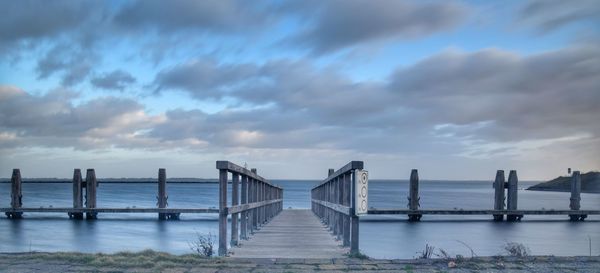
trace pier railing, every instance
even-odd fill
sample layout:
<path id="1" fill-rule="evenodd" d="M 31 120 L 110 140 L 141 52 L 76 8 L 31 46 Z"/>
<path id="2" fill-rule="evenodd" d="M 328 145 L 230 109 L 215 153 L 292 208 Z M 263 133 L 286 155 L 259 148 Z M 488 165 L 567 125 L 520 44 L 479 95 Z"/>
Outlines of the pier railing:
<path id="1" fill-rule="evenodd" d="M 249 170 L 228 161 L 216 161 L 216 167 L 219 171 L 219 255 L 226 255 L 228 246 L 227 239 L 227 221 L 228 215 L 231 215 L 231 239 L 230 244 L 233 246 L 238 244 L 240 237 L 247 240 L 248 234 L 265 224 L 283 209 L 283 188 L 274 185 L 264 178 L 258 175 L 256 169 Z M 229 173 L 231 173 L 231 206 L 227 205 Z"/>
<path id="2" fill-rule="evenodd" d="M 336 171 L 329 169 L 328 177 L 311 190 L 311 209 L 329 228 L 337 238 L 343 240 L 343 246 L 350 246 L 350 252 L 356 254 L 359 250 L 359 219 L 355 212 L 356 202 L 354 193 L 356 174 L 356 170 L 362 170 L 364 166 L 363 161 L 352 161 Z"/>

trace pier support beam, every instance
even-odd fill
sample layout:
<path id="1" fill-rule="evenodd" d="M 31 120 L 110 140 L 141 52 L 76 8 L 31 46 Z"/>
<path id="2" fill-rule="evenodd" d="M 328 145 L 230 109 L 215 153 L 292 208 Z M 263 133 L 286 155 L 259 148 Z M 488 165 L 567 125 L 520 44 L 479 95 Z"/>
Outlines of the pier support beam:
<path id="1" fill-rule="evenodd" d="M 81 170 L 79 169 L 74 169 L 73 179 L 72 183 L 73 191 L 73 208 L 79 209 L 83 208 L 83 183 L 82 179 Z M 83 219 L 83 213 L 79 212 L 75 212 L 73 213 L 68 213 L 69 217 L 73 219 Z"/>
<path id="2" fill-rule="evenodd" d="M 518 179 L 516 170 L 511 170 L 509 174 L 508 182 L 507 205 L 508 210 L 514 211 L 518 209 Z M 510 222 L 519 221 L 522 219 L 523 215 L 507 215 L 507 221 L 512 221 Z"/>
<path id="3" fill-rule="evenodd" d="M 419 183 L 418 170 L 414 168 L 411 172 L 409 184 L 409 193 L 408 202 L 409 200 L 408 206 L 410 210 L 418 210 L 420 206 L 419 187 Z M 408 214 L 409 221 L 420 221 L 422 214 Z"/>
<path id="4" fill-rule="evenodd" d="M 493 186 L 495 190 L 494 201 L 494 210 L 504 210 L 505 192 L 505 178 L 504 171 L 502 170 L 498 170 L 496 174 L 495 182 L 494 182 Z M 504 215 L 502 214 L 495 214 L 493 215 L 494 221 L 503 221 Z"/>
<path id="5" fill-rule="evenodd" d="M 580 171 L 574 171 L 572 175 L 571 182 L 571 191 L 570 204 L 569 206 L 571 210 L 580 210 L 580 204 L 581 196 L 580 198 L 581 188 L 581 178 Z M 587 219 L 587 215 L 579 214 L 570 214 L 569 216 L 571 221 L 583 221 L 586 217 Z"/>
<path id="6" fill-rule="evenodd" d="M 21 176 L 20 169 L 13 169 L 11 179 L 11 200 L 10 204 L 12 209 L 17 209 L 22 207 L 22 181 Z M 22 212 L 5 212 L 6 216 L 11 219 L 18 219 L 22 218 Z"/>
<path id="7" fill-rule="evenodd" d="M 87 169 L 86 176 L 86 183 L 85 181 L 86 189 L 86 208 L 96 208 L 97 206 L 96 198 L 97 194 L 97 182 L 96 178 L 95 171 L 94 169 Z M 97 219 L 97 213 L 95 212 L 87 212 L 86 215 L 86 219 Z"/>

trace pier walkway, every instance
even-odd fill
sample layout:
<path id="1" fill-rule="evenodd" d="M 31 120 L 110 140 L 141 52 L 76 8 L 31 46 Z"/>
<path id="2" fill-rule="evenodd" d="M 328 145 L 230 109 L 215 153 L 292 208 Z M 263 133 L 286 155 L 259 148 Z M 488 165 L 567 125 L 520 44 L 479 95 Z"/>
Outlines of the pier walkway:
<path id="1" fill-rule="evenodd" d="M 258 230 L 247 240 L 240 242 L 239 247 L 235 247 L 230 249 L 232 257 L 253 258 L 341 258 L 349 250 L 341 246 L 341 241 L 336 241 L 329 231 L 310 210 L 301 210 L 287 209 L 282 211 L 268 223 Z"/>

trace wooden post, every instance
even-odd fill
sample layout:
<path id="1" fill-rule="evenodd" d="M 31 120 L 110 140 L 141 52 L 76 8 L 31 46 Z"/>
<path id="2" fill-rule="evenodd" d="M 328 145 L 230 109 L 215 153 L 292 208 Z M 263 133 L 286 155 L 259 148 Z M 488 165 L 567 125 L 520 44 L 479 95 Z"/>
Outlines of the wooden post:
<path id="1" fill-rule="evenodd" d="M 228 214 L 227 209 L 227 195 L 228 175 L 228 171 L 224 169 L 220 169 L 219 172 L 219 248 L 218 252 L 221 257 L 227 254 L 227 218 Z"/>
<path id="2" fill-rule="evenodd" d="M 72 184 L 73 182 L 73 208 L 79 209 L 83 208 L 83 191 L 81 170 L 79 169 L 74 169 L 73 179 Z M 77 212 L 73 212 L 75 213 L 68 213 L 69 217 L 75 219 L 83 219 L 83 213 Z"/>
<path id="3" fill-rule="evenodd" d="M 252 211 L 253 222 L 252 227 L 255 230 L 257 230 L 259 225 L 260 217 L 260 213 L 258 208 L 253 208 Z M 254 193 L 253 191 L 254 198 L 254 202 L 256 202 L 260 201 L 260 184 L 257 180 L 253 179 L 254 183 Z M 256 168 L 251 168 L 250 171 L 256 174 L 258 174 Z"/>
<path id="4" fill-rule="evenodd" d="M 241 180 L 241 204 L 243 205 L 248 203 L 248 178 L 246 175 L 242 175 Z M 248 215 L 247 211 L 243 211 L 241 214 L 241 224 L 240 228 L 241 232 L 240 238 L 244 240 L 248 239 L 247 235 L 248 227 L 247 223 L 248 219 Z"/>
<path id="5" fill-rule="evenodd" d="M 355 255 L 360 253 L 359 250 L 359 219 L 355 212 L 356 208 L 356 202 L 355 197 L 356 187 L 355 187 L 357 176 L 356 178 L 356 173 L 352 173 L 352 178 L 351 187 L 352 191 L 351 198 L 352 202 L 351 203 L 351 207 L 350 211 L 351 215 L 351 227 L 350 250 L 350 254 Z"/>
<path id="6" fill-rule="evenodd" d="M 253 179 L 252 180 L 252 202 L 254 203 L 258 201 L 258 184 L 257 180 Z M 251 210 L 252 212 L 252 229 L 253 231 L 257 230 L 258 226 L 258 213 L 257 208 L 255 208 Z"/>
<path id="7" fill-rule="evenodd" d="M 163 167 L 159 169 L 158 178 L 158 208 L 166 208 L 167 206 L 167 202 L 166 181 L 166 171 Z M 167 218 L 167 214 L 165 213 L 159 213 L 158 216 L 159 220 L 166 220 Z"/>
<path id="8" fill-rule="evenodd" d="M 343 175 L 344 193 L 344 197 L 343 205 L 346 206 L 350 206 L 351 200 L 350 198 L 351 194 L 351 189 L 350 185 L 351 181 L 351 175 L 347 173 Z M 350 223 L 350 216 L 345 214 L 344 218 L 344 222 L 343 241 L 343 245 L 345 246 L 349 246 L 350 244 L 350 232 L 351 228 Z"/>
<path id="9" fill-rule="evenodd" d="M 265 182 L 264 184 L 261 180 L 259 183 L 260 185 L 259 201 L 264 201 L 265 199 Z M 261 226 L 264 225 L 265 217 L 265 215 L 264 206 L 260 206 L 262 207 L 259 207 L 259 222 Z"/>
<path id="10" fill-rule="evenodd" d="M 342 205 L 343 205 L 344 201 L 344 177 L 340 176 L 338 179 L 337 185 L 337 189 L 338 193 L 336 203 Z M 338 234 L 337 238 L 343 240 L 344 226 L 344 221 L 345 215 L 341 213 L 338 213 L 338 219 L 336 223 L 337 227 L 337 234 Z"/>
<path id="11" fill-rule="evenodd" d="M 409 203 L 408 205 L 409 209 L 414 211 L 418 210 L 420 206 L 419 187 L 419 183 L 418 170 L 414 168 L 411 172 L 409 184 L 409 195 L 408 199 Z M 422 216 L 421 214 L 408 214 L 409 221 L 419 221 Z"/>
<path id="12" fill-rule="evenodd" d="M 571 184 L 571 191 L 570 204 L 569 206 L 571 210 L 580 210 L 580 203 L 581 197 L 580 199 L 581 185 L 581 178 L 580 171 L 575 171 L 572 173 Z M 574 214 L 570 214 L 569 216 L 571 221 L 583 221 L 587 216 L 588 215 Z"/>
<path id="13" fill-rule="evenodd" d="M 13 169 L 11 180 L 11 209 L 18 209 L 22 207 L 22 181 L 21 176 L 20 169 Z M 6 212 L 6 217 L 13 219 L 18 219 L 22 218 L 22 212 Z"/>
<path id="14" fill-rule="evenodd" d="M 237 213 L 233 213 L 232 215 L 231 226 L 231 245 L 234 246 L 238 245 L 239 236 L 238 229 L 238 220 L 239 214 Z M 239 174 L 233 172 L 232 177 L 232 206 L 237 206 L 239 203 Z"/>
<path id="15" fill-rule="evenodd" d="M 494 184 L 495 191 L 494 206 L 494 210 L 504 210 L 505 188 L 505 180 L 504 171 L 502 170 L 498 170 L 496 176 Z M 494 217 L 494 221 L 502 221 L 504 217 L 503 216 L 505 215 L 501 214 L 494 214 L 493 217 Z"/>
<path id="16" fill-rule="evenodd" d="M 97 182 L 96 178 L 95 171 L 94 169 L 87 169 L 86 176 L 86 208 L 95 208 L 97 207 L 97 203 L 96 199 L 97 195 Z M 97 219 L 97 213 L 95 212 L 87 212 L 86 215 L 86 219 Z"/>
<path id="17" fill-rule="evenodd" d="M 509 210 L 513 210 L 513 211 L 518 209 L 518 179 L 516 170 L 511 170 L 509 174 L 508 182 L 507 205 L 507 209 Z M 524 215 L 507 215 L 507 221 L 520 221 L 523 216 Z"/>

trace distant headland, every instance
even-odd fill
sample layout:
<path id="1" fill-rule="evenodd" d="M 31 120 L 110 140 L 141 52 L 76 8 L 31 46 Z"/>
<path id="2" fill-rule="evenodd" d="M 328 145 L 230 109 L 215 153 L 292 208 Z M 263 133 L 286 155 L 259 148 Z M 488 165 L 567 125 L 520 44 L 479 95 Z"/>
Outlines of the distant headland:
<path id="1" fill-rule="evenodd" d="M 556 178 L 549 181 L 537 184 L 526 189 L 528 190 L 545 191 L 570 192 L 571 182 L 571 176 L 563 177 L 565 176 L 561 176 Z M 581 175 L 581 192 L 586 193 L 600 193 L 600 172 L 589 172 Z"/>

